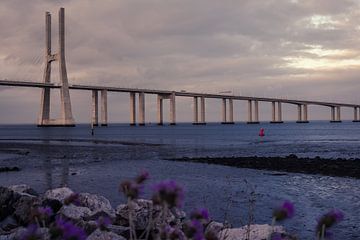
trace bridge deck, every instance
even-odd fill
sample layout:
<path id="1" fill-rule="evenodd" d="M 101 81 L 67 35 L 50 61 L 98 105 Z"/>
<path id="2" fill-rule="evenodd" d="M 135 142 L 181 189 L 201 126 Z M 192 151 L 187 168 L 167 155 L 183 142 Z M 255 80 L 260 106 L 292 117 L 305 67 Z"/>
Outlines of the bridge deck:
<path id="1" fill-rule="evenodd" d="M 196 97 L 215 98 L 220 99 L 224 98 L 238 100 L 254 100 L 264 102 L 279 102 L 291 104 L 299 104 L 318 105 L 325 106 L 356 107 L 360 107 L 360 105 L 356 104 L 340 103 L 332 102 L 312 101 L 304 100 L 286 99 L 276 98 L 254 97 L 235 95 L 214 94 L 208 93 L 202 93 L 177 91 L 161 90 L 149 89 L 131 88 L 127 88 L 104 86 L 78 85 L 69 85 L 69 89 L 80 90 L 106 90 L 112 92 L 133 92 L 137 93 L 142 92 L 148 94 L 162 94 L 166 95 L 170 94 L 174 92 L 176 96 L 191 97 Z M 0 80 L 0 86 L 28 87 L 41 88 L 59 88 L 62 86 L 51 83 L 47 83 L 24 81 L 18 81 Z"/>

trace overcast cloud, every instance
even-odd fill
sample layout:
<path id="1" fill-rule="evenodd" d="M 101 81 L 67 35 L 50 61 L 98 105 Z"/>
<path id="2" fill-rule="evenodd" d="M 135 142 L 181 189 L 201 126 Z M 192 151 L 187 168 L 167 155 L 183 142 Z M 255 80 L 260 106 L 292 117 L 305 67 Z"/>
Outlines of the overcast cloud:
<path id="1" fill-rule="evenodd" d="M 66 55 L 69 80 L 71 84 L 85 84 L 194 91 L 215 93 L 229 89 L 235 94 L 276 97 L 300 98 L 318 100 L 360 103 L 359 91 L 360 87 L 360 0 L 268 0 L 264 1 L 242 0 L 106 0 L 99 1 L 87 0 L 66 1 L 24 0 L 1 0 L 0 7 L 0 79 L 42 81 L 44 46 L 44 11 L 52 12 L 53 52 L 57 47 L 57 13 L 59 7 L 65 7 L 66 23 Z M 0 87 L 0 123 L 11 122 L 36 122 L 40 95 L 39 90 Z M 71 91 L 74 108 L 74 114 L 78 122 L 88 122 L 90 111 L 89 94 Z M 128 122 L 128 95 L 110 97 L 115 112 L 110 113 L 110 120 L 116 122 Z M 178 98 L 178 110 L 179 121 L 191 121 L 191 100 Z M 310 119 L 329 118 L 329 109 L 310 108 Z M 220 104 L 214 103 L 206 116 L 210 120 L 220 120 Z M 147 111 L 148 119 L 154 120 L 155 101 L 150 97 Z M 270 118 L 269 107 L 265 107 L 260 117 L 264 120 Z M 238 103 L 238 120 L 246 120 L 241 114 L 245 105 Z M 53 81 L 58 81 L 57 67 L 53 66 Z M 285 118 L 295 119 L 290 113 L 285 113 Z M 345 115 L 351 116 L 350 108 Z"/>

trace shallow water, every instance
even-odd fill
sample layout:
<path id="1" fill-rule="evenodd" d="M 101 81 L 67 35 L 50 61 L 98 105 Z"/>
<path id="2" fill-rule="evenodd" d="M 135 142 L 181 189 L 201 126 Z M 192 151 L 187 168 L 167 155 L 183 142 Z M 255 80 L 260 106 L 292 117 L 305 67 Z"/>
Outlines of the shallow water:
<path id="1" fill-rule="evenodd" d="M 148 185 L 162 179 L 175 179 L 185 186 L 187 194 L 184 208 L 188 211 L 197 206 L 207 206 L 215 219 L 221 221 L 225 218 L 237 226 L 247 222 L 246 218 L 251 188 L 255 190 L 256 204 L 254 215 L 257 223 L 269 223 L 271 219 L 271 209 L 285 199 L 294 201 L 297 209 L 296 217 L 285 223 L 289 230 L 297 233 L 303 239 L 312 239 L 317 216 L 332 208 L 339 208 L 345 212 L 346 220 L 334 229 L 336 239 L 360 239 L 360 180 L 352 179 L 299 174 L 289 174 L 282 176 L 272 176 L 272 172 L 202 164 L 165 161 L 161 159 L 177 157 L 228 156 L 282 156 L 293 154 L 300 156 L 317 156 L 335 158 L 360 158 L 360 138 L 359 123 L 346 122 L 339 124 L 332 124 L 325 122 L 315 122 L 308 124 L 287 123 L 278 125 L 265 124 L 257 125 L 248 125 L 244 124 L 230 125 L 209 124 L 205 126 L 193 126 L 189 124 L 181 124 L 177 126 L 162 126 L 130 127 L 126 125 L 111 125 L 107 128 L 96 128 L 95 136 L 91 136 L 89 127 L 84 125 L 74 128 L 38 128 L 29 125 L 11 126 L 0 126 L 0 166 L 18 166 L 22 168 L 21 172 L 0 173 L 0 185 L 7 185 L 25 182 L 41 192 L 52 187 L 67 185 L 77 191 L 100 193 L 110 199 L 114 206 L 124 200 L 117 191 L 119 182 L 123 179 L 132 177 L 141 169 L 148 169 L 153 177 Z M 260 127 L 265 128 L 265 138 L 261 140 L 257 135 Z M 134 145 L 124 145 L 123 143 L 138 143 Z"/>

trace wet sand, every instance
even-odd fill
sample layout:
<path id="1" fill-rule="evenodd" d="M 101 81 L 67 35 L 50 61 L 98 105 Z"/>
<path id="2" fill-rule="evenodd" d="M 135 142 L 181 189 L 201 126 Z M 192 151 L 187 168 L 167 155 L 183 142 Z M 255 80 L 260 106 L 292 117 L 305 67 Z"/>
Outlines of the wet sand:
<path id="1" fill-rule="evenodd" d="M 318 174 L 327 176 L 348 177 L 360 179 L 360 159 L 329 159 L 317 157 L 313 158 L 299 158 L 295 155 L 290 155 L 286 157 L 259 157 L 255 156 L 249 157 L 219 157 L 211 158 L 213 157 L 197 158 L 188 158 L 166 159 L 172 161 L 178 161 L 203 163 L 230 166 L 240 168 L 245 168 L 274 171 L 310 174 Z M 277 174 L 276 172 L 271 174 Z"/>

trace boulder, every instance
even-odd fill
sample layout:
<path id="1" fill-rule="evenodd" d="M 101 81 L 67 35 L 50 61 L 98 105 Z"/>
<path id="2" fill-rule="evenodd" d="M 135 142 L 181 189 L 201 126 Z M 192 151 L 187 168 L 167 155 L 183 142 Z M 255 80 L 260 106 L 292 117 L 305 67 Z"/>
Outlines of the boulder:
<path id="1" fill-rule="evenodd" d="M 39 194 L 33 189 L 29 186 L 25 184 L 21 184 L 19 185 L 13 185 L 8 187 L 8 188 L 16 193 L 23 194 L 28 194 L 32 196 L 39 196 Z"/>
<path id="2" fill-rule="evenodd" d="M 0 222 L 0 230 L 1 228 L 4 232 L 8 232 L 12 230 L 13 229 L 17 228 L 18 226 L 16 219 L 12 216 L 9 216 L 4 219 L 4 220 Z M 0 234 L 1 236 L 1 232 Z"/>
<path id="3" fill-rule="evenodd" d="M 88 236 L 87 240 L 126 240 L 125 238 L 116 234 L 112 232 L 105 231 L 101 231 L 98 229 L 97 228 L 92 234 Z"/>
<path id="4" fill-rule="evenodd" d="M 14 210 L 14 206 L 13 206 L 20 197 L 21 195 L 5 187 L 0 187 L 0 221 L 1 221 L 13 213 L 15 209 Z"/>
<path id="5" fill-rule="evenodd" d="M 216 235 L 218 235 L 225 227 L 223 223 L 212 221 L 210 221 L 207 225 L 205 229 L 205 235 L 208 234 L 212 233 Z"/>
<path id="6" fill-rule="evenodd" d="M 149 222 L 150 218 L 150 209 L 152 209 L 151 215 L 155 225 L 159 225 L 162 220 L 161 214 L 161 210 L 162 210 L 160 206 L 156 206 L 152 207 L 153 204 L 151 200 L 139 199 L 138 200 L 132 201 L 133 221 L 136 230 L 145 230 Z M 116 218 L 115 223 L 116 225 L 127 226 L 129 225 L 129 209 L 127 204 L 120 204 L 116 209 Z M 168 210 L 166 218 L 166 222 L 172 226 L 176 225 L 180 227 L 182 221 L 186 216 L 185 212 L 175 208 Z"/>
<path id="7" fill-rule="evenodd" d="M 112 207 L 109 200 L 102 196 L 94 194 L 86 193 L 80 193 L 79 195 L 79 199 L 80 205 L 88 208 L 93 212 L 92 215 L 98 216 L 102 216 L 106 215 L 109 217 L 113 219 L 115 218 L 115 211 Z"/>
<path id="8" fill-rule="evenodd" d="M 31 213 L 34 205 L 38 204 L 38 198 L 34 196 L 27 194 L 23 194 L 25 195 L 21 195 L 19 199 L 13 205 L 15 210 L 13 214 L 14 217 L 18 222 L 19 223 L 23 225 L 27 225 L 30 221 Z"/>
<path id="9" fill-rule="evenodd" d="M 49 190 L 45 192 L 44 197 L 44 199 L 58 200 L 59 201 L 62 203 L 64 203 L 64 200 L 74 193 L 72 190 L 66 187 L 61 187 L 63 188 L 58 188 Z"/>
<path id="10" fill-rule="evenodd" d="M 283 227 L 281 226 L 275 226 L 273 230 L 270 225 L 266 224 L 261 225 L 253 224 L 255 225 L 250 225 L 250 238 L 247 238 L 248 226 L 244 226 L 239 228 L 225 229 L 219 232 L 218 235 L 219 240 L 262 240 L 267 239 L 268 236 L 272 231 L 280 233 L 284 233 L 285 231 Z"/>
<path id="11" fill-rule="evenodd" d="M 63 216 L 69 219 L 76 221 L 78 221 L 89 218 L 90 214 L 92 213 L 90 209 L 86 207 L 76 206 L 72 204 L 68 205 L 64 205 L 60 210 L 59 213 Z"/>

